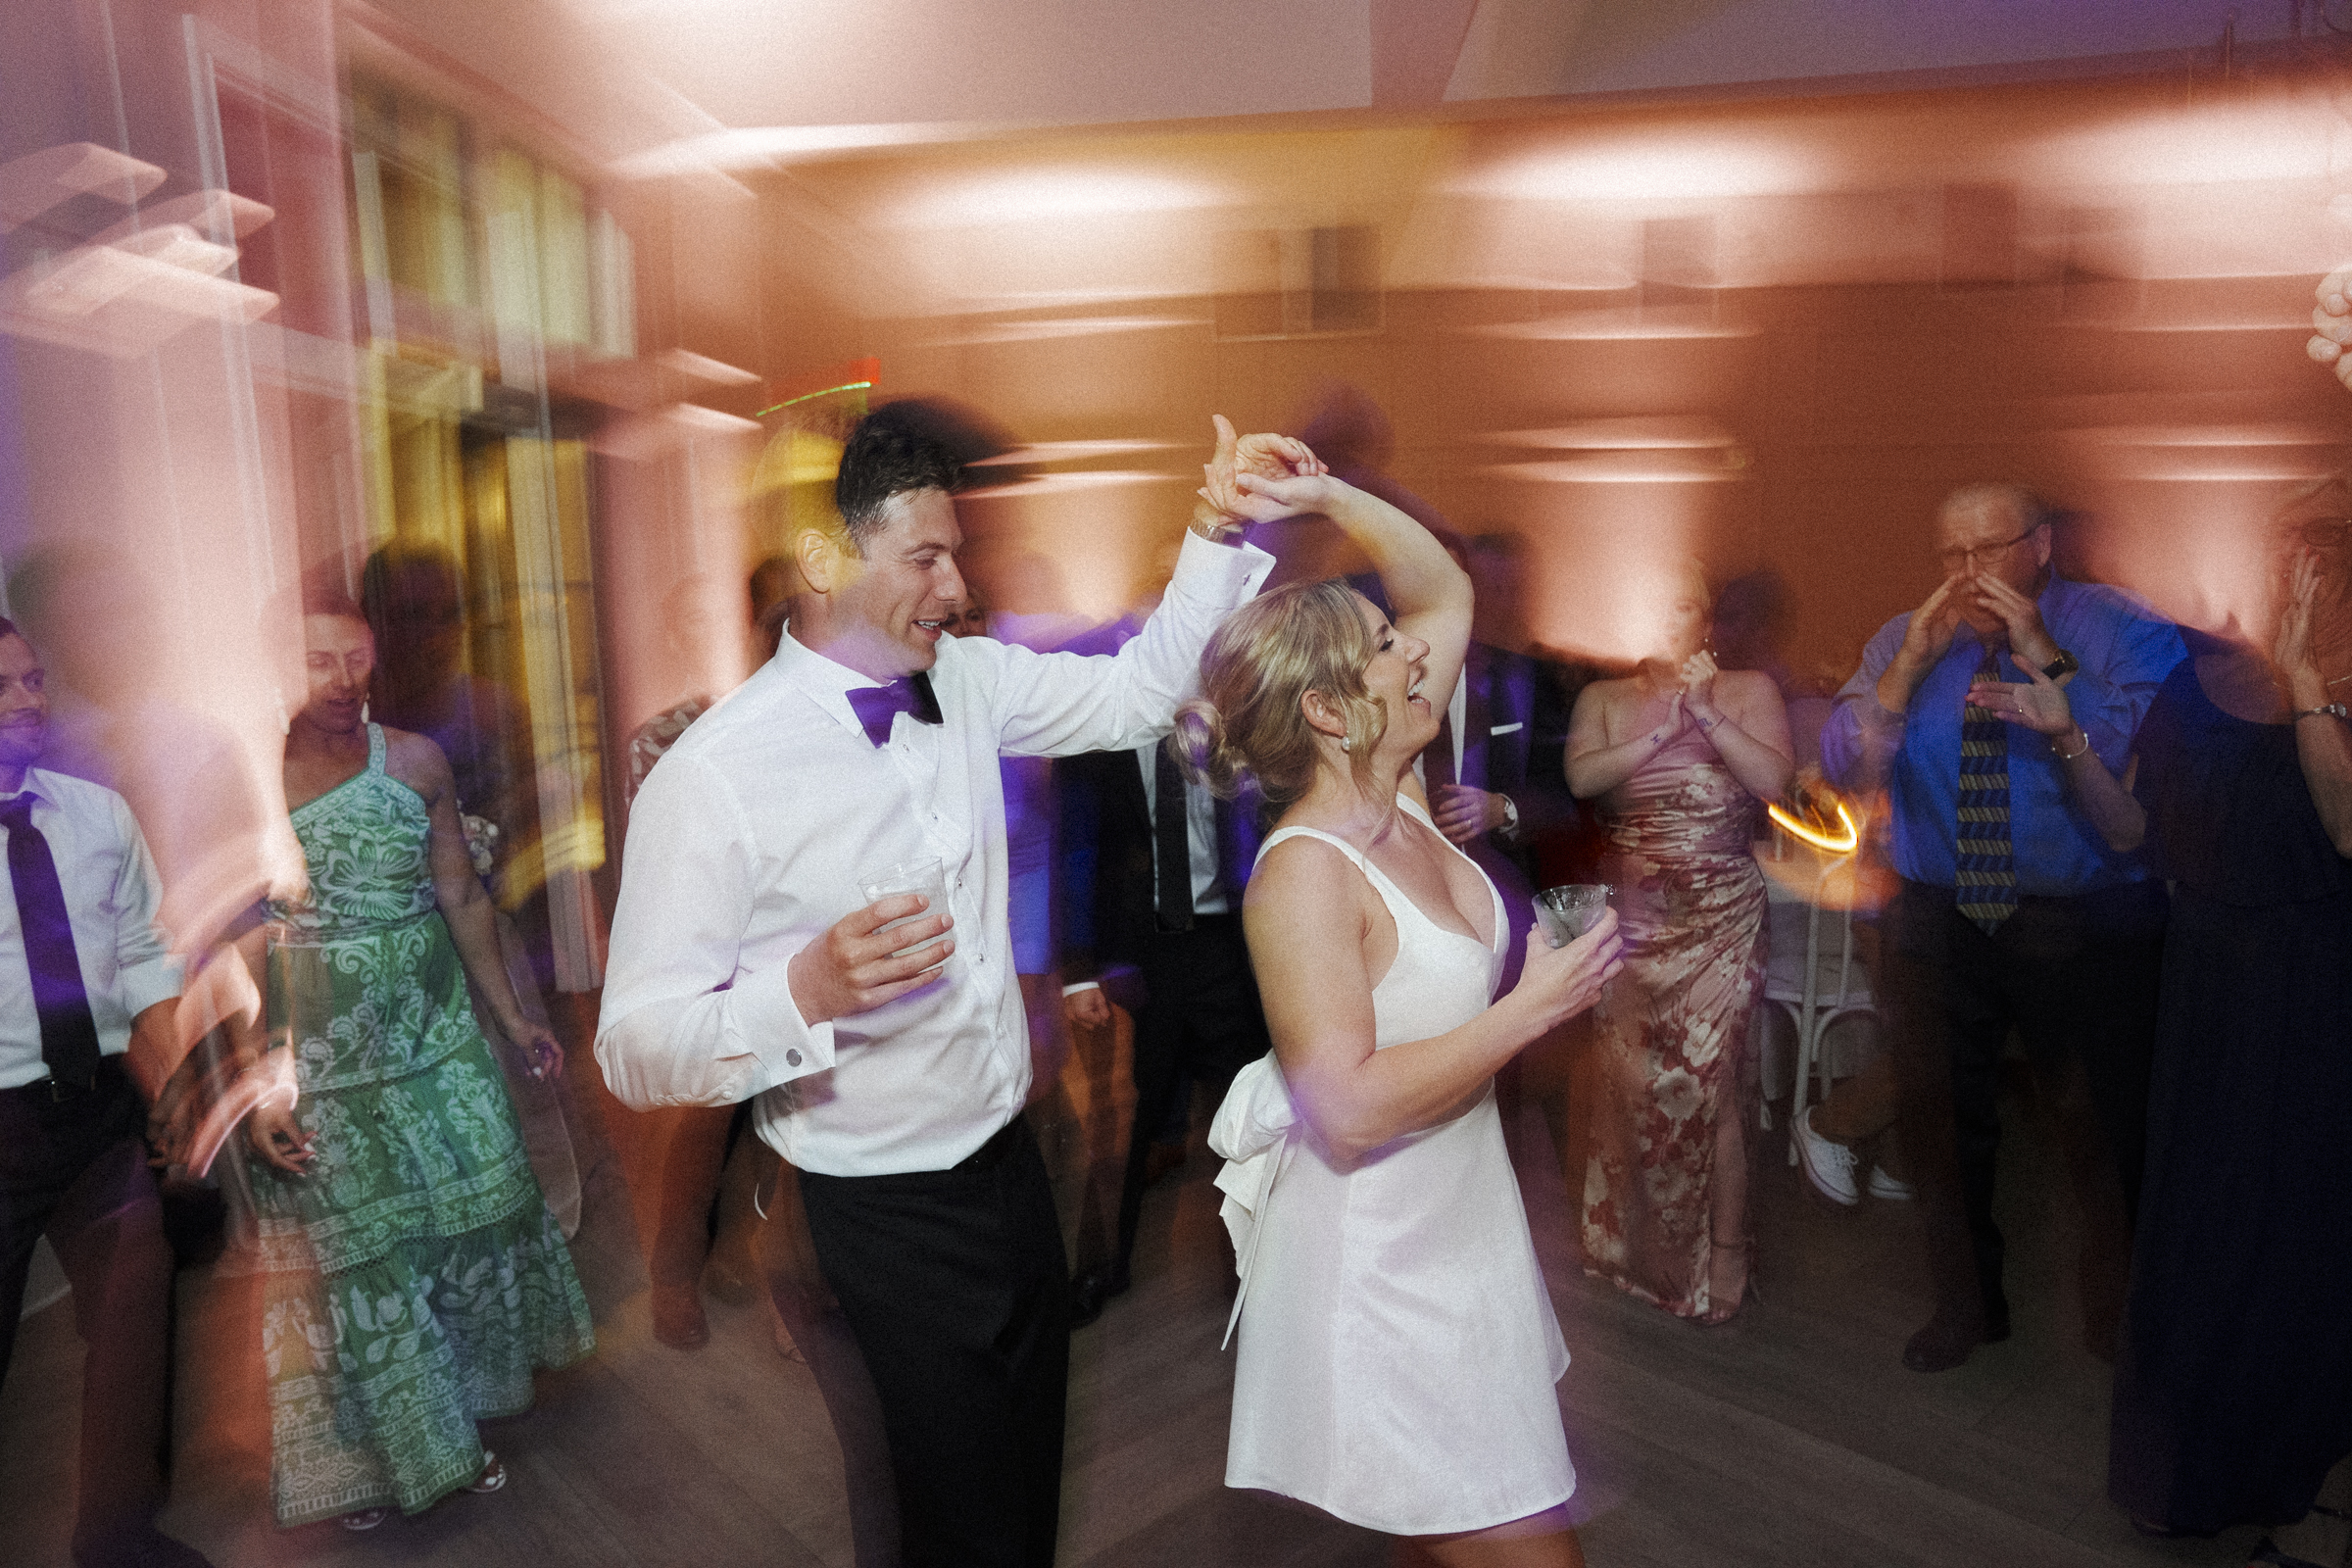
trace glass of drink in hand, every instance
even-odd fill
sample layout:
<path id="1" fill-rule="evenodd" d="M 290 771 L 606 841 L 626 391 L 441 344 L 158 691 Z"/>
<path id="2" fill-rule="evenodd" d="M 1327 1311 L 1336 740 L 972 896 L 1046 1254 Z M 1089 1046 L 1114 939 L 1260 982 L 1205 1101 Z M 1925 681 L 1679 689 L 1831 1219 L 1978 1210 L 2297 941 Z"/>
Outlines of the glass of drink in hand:
<path id="1" fill-rule="evenodd" d="M 1534 901 L 1536 913 L 1551 946 L 1556 948 L 1565 946 L 1592 928 L 1606 905 L 1608 886 L 1596 884 L 1558 885 L 1539 892 Z"/>
<path id="2" fill-rule="evenodd" d="M 869 905 L 888 897 L 917 893 L 927 901 L 924 909 L 877 927 L 877 932 L 887 932 L 949 910 L 943 861 L 935 858 L 901 862 L 860 876 L 859 889 Z M 892 956 L 914 952 L 916 948 L 906 948 Z M 931 946 L 943 938 L 919 946 Z"/>

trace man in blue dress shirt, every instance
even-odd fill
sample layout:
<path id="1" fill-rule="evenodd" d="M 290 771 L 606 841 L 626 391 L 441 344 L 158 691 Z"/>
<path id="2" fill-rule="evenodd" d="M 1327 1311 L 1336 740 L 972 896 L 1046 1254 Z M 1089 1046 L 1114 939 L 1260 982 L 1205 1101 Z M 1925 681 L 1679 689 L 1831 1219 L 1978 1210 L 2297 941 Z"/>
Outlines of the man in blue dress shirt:
<path id="1" fill-rule="evenodd" d="M 1825 770 L 1840 786 L 1890 790 L 1897 892 L 1885 916 L 1881 982 L 1902 1094 L 1902 1133 L 1918 1163 L 1936 1313 L 1903 1352 L 1914 1371 L 1942 1371 L 2009 1333 L 2000 1232 L 1993 1219 L 1998 1072 L 2007 1035 L 2015 1029 L 2047 1089 L 2085 1085 L 2091 1113 L 2071 1118 L 2070 1164 L 2085 1204 L 2086 1256 L 2108 1259 L 2086 1268 L 2084 1298 L 2094 1343 L 2119 1311 L 2130 1231 L 2098 1221 L 2120 1187 L 2125 1227 L 2137 1199 L 2165 903 L 2164 887 L 2136 858 L 2111 851 L 2070 796 L 2058 747 L 1967 702 L 1979 683 L 2022 683 L 2026 664 L 2062 683 L 2082 728 L 2058 746 L 2090 745 L 2120 776 L 2156 689 L 2184 653 L 2178 631 L 2116 590 L 2064 580 L 2051 569 L 2051 515 L 2033 496 L 2012 486 L 1975 485 L 1949 496 L 1936 523 L 1942 581 L 1918 609 L 1888 621 L 1869 642 L 1860 670 L 1842 687 L 1822 740 Z"/>

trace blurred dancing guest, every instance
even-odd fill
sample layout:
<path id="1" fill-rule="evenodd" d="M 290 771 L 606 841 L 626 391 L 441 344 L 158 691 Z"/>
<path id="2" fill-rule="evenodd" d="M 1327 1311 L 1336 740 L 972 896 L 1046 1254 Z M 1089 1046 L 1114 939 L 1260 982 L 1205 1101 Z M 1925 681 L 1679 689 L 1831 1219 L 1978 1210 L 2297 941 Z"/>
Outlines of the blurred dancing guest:
<path id="1" fill-rule="evenodd" d="M 2086 743 L 2064 691 L 2029 665 L 2030 684 L 1984 688 L 1971 701 L 2047 741 L 2083 810 L 2119 851 L 2146 844 L 2156 868 L 2173 883 L 2137 1243 L 2112 1409 L 2109 1494 L 2146 1528 L 2203 1535 L 2240 1524 L 2288 1525 L 2304 1518 L 2330 1467 L 2352 1452 L 2352 724 L 2328 688 L 2352 676 L 2352 604 L 2342 520 L 2299 531 L 2268 658 L 2254 647 L 2200 634 L 2155 697 L 2121 780 Z"/>
<path id="2" fill-rule="evenodd" d="M 633 812 L 597 1049 L 610 1085 L 631 1105 L 724 1103 L 760 1095 L 759 1130 L 797 1169 L 817 1256 L 871 1367 L 881 1399 L 909 1564 L 1050 1564 L 1056 1537 L 1067 1361 L 1067 1272 L 1048 1179 L 1022 1111 L 1032 1068 L 1007 922 L 1007 855 L 999 755 L 1060 755 L 1140 745 L 1167 729 L 1212 628 L 1262 582 L 1272 558 L 1224 542 L 1234 527 L 1202 506 L 1159 612 L 1116 657 L 1091 660 L 945 634 L 964 601 L 954 502 L 961 466 L 927 410 L 890 404 L 863 418 L 848 440 L 836 484 L 842 531 L 805 530 L 795 543 L 807 587 L 775 659 L 686 733 L 649 779 Z M 865 894 L 898 875 L 930 881 L 932 893 Z"/>
<path id="3" fill-rule="evenodd" d="M 713 1288 L 740 1298 L 751 1292 L 749 1260 L 739 1246 L 714 1258 L 712 1221 L 724 1168 L 737 1135 L 738 1110 L 732 1106 L 673 1107 L 662 1115 L 669 1123 L 658 1143 L 662 1152 L 654 1242 L 647 1261 L 652 1280 L 651 1313 L 655 1338 L 676 1349 L 694 1349 L 709 1342 L 709 1327 L 702 1297 L 706 1267 L 712 1264 Z M 756 566 L 747 579 L 749 622 L 758 662 L 773 658 L 799 576 L 788 561 L 772 557 Z M 704 694 L 682 701 L 642 723 L 629 739 L 624 806 L 632 805 L 652 767 L 716 698 Z"/>
<path id="4" fill-rule="evenodd" d="M 1211 482 L 1221 506 L 1244 516 L 1327 515 L 1374 560 L 1397 623 L 1344 583 L 1293 584 L 1252 603 L 1218 631 L 1202 660 L 1203 699 L 1179 716 L 1188 754 L 1222 794 L 1252 777 L 1279 814 L 1245 900 L 1245 926 L 1276 1053 L 1238 1076 L 1216 1127 L 1243 1280 L 1227 1485 L 1275 1493 L 1400 1538 L 1442 1564 L 1583 1562 L 1563 1506 L 1576 1486 L 1552 1388 L 1569 1359 L 1542 1279 L 1495 1107 L 1493 1074 L 1523 1048 L 1590 1004 L 1618 963 L 1613 917 L 1564 950 L 1534 942 L 1519 986 L 1494 1000 L 1512 913 L 1475 863 L 1437 830 L 1411 765 L 1440 728 L 1427 693 L 1450 691 L 1461 668 L 1471 621 L 1470 582 L 1430 533 L 1402 512 L 1327 474 L 1269 477 L 1248 470 Z"/>
<path id="5" fill-rule="evenodd" d="M 2061 579 L 2051 567 L 2050 517 L 2032 495 L 2008 485 L 1971 485 L 1949 496 L 1933 534 L 1943 577 L 1918 609 L 1892 618 L 1873 637 L 1822 734 L 1825 771 L 1842 789 L 1889 789 L 1898 889 L 1882 918 L 1881 976 L 1902 1105 L 1898 1134 L 1916 1169 L 1936 1308 L 1902 1353 L 1911 1369 L 1928 1373 L 1962 1365 L 1977 1346 L 2009 1337 L 2001 1234 L 1993 1219 L 1999 1061 L 2011 1028 L 2064 1107 L 2085 1083 L 2091 1113 L 2069 1115 L 2074 1174 L 2086 1218 L 2085 1311 L 2094 1344 L 2120 1299 L 2122 1268 L 2099 1260 L 2098 1243 L 2121 1256 L 2129 1231 L 2099 1243 L 2129 1215 L 2139 1186 L 2166 893 L 2140 858 L 2110 847 L 2084 812 L 2062 760 L 2045 747 L 2014 745 L 2010 729 L 1966 700 L 1978 682 L 2002 683 L 2020 656 L 2066 689 L 2075 715 L 2104 762 L 2119 769 L 2160 682 L 2182 658 L 2180 634 L 2114 590 Z"/>
<path id="6" fill-rule="evenodd" d="M 521 1009 L 502 960 L 488 902 L 464 842 L 451 768 L 431 740 L 366 720 L 364 706 L 374 660 L 372 632 L 353 603 L 318 592 L 302 602 L 309 698 L 288 727 L 283 767 L 285 794 L 311 884 L 300 902 L 273 904 L 266 953 L 269 1051 L 265 1068 L 296 1093 L 264 1102 L 247 1121 L 266 1283 L 263 1335 L 272 1418 L 272 1501 L 282 1527 L 339 1516 L 350 1530 L 373 1529 L 393 1506 L 414 1514 L 457 1490 L 499 1491 L 507 1472 L 483 1444 L 476 1423 L 528 1408 L 534 1369 L 567 1366 L 594 1347 L 588 1307 L 558 1225 L 530 1170 L 516 1117 L 467 998 L 468 978 L 488 997 L 498 1026 L 539 1075 L 561 1071 L 561 1046 Z"/>
<path id="7" fill-rule="evenodd" d="M 1068 759 L 1058 765 L 1067 898 L 1084 906 L 1061 962 L 1073 1021 L 1098 1028 L 1111 1021 L 1101 977 L 1115 965 L 1134 965 L 1145 993 L 1135 1013 L 1132 1076 L 1134 1093 L 1114 1242 L 1108 1261 L 1080 1273 L 1073 1282 L 1073 1322 L 1089 1322 L 1130 1286 L 1133 1255 L 1158 1135 L 1173 1117 L 1181 1129 L 1194 1082 L 1221 1097 L 1239 1069 L 1272 1049 L 1242 925 L 1242 902 L 1256 842 L 1255 796 L 1224 801 L 1181 771 L 1174 738 L 1134 749 Z"/>
<path id="8" fill-rule="evenodd" d="M 35 1243 L 46 1233 L 71 1281 L 76 1328 L 84 1344 L 74 1560 L 86 1568 L 201 1567 L 207 1559 L 153 1527 L 166 1494 L 159 1458 L 165 1438 L 172 1262 L 144 1135 L 176 1052 L 172 1020 L 181 978 L 157 920 L 162 889 L 137 823 L 115 791 L 39 766 L 49 719 L 42 665 L 30 643 L 0 618 L 0 825 L 6 829 L 13 914 L 0 935 L 0 1381 L 7 1374 Z M 156 1126 L 169 1158 L 177 1135 Z"/>
<path id="9" fill-rule="evenodd" d="M 1758 1092 L 1747 1028 L 1765 977 L 1767 891 L 1750 850 L 1761 803 L 1783 795 L 1792 768 L 1784 704 L 1773 679 L 1758 671 L 1719 671 L 1707 645 L 1711 604 L 1702 574 L 1690 563 L 1669 587 L 1660 644 L 1631 678 L 1594 682 L 1580 694 L 1571 721 L 1565 776 L 1579 798 L 1596 798 L 1608 846 L 1601 868 L 1624 923 L 1626 977 L 1595 1009 L 1595 1050 L 1601 1084 L 1579 1216 L 1586 1266 L 1641 1299 L 1705 1323 L 1725 1322 L 1742 1305 L 1751 1269 L 1746 1129 Z"/>

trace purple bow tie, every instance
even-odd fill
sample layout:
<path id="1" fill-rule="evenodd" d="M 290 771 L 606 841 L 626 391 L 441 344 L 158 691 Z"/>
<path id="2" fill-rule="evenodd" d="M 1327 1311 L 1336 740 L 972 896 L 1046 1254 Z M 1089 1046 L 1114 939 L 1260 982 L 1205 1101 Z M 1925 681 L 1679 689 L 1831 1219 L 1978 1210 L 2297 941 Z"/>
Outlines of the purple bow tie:
<path id="1" fill-rule="evenodd" d="M 880 687 L 851 689 L 845 694 L 872 745 L 879 749 L 888 743 L 896 713 L 906 712 L 918 722 L 935 725 L 942 723 L 942 714 L 927 672 L 917 672 Z"/>

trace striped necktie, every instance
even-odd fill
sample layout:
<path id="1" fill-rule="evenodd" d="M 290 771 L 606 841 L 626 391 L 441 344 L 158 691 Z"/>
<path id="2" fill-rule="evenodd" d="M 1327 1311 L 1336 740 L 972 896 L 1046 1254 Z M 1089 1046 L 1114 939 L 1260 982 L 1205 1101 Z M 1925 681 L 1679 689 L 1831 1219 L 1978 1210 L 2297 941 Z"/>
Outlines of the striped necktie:
<path id="1" fill-rule="evenodd" d="M 1956 865 L 1956 902 L 1959 911 L 1990 936 L 2016 910 L 2018 903 L 2011 824 L 2007 727 L 1991 710 L 1969 706 L 1963 711 L 1957 801 Z M 1998 680 L 1997 650 L 1987 647 L 1977 679 Z"/>

